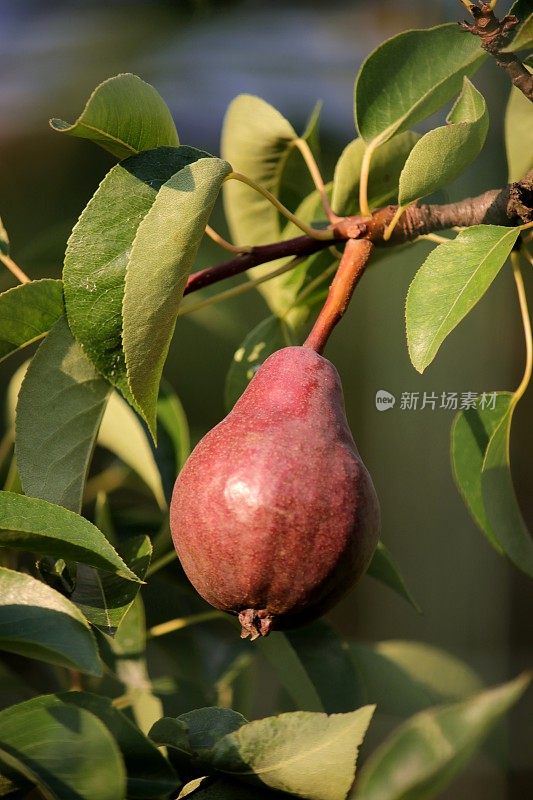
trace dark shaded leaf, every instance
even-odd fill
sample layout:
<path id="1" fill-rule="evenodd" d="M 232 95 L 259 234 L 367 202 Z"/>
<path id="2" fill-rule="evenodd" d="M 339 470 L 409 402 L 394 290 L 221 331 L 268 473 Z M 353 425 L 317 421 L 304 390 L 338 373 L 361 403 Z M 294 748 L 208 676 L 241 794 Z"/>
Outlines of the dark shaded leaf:
<path id="1" fill-rule="evenodd" d="M 26 574 L 0 567 L 0 649 L 95 675 L 101 675 L 102 669 L 96 641 L 86 619 L 68 599 L 55 590 Z"/>

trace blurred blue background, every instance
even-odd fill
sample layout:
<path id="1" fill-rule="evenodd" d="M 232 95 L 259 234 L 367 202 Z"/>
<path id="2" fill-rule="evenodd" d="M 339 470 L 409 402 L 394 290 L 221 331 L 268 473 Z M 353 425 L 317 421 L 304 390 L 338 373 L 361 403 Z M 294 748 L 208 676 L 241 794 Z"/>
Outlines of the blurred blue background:
<path id="1" fill-rule="evenodd" d="M 324 173 L 329 178 L 342 147 L 354 136 L 352 101 L 354 75 L 364 56 L 382 40 L 407 28 L 463 19 L 463 6 L 450 0 L 359 2 L 229 2 L 138 2 L 111 0 L 104 2 L 19 2 L 0 2 L 0 213 L 11 239 L 13 256 L 31 276 L 59 276 L 65 243 L 74 222 L 113 160 L 90 143 L 60 137 L 47 127 L 49 116 L 75 120 L 91 90 L 102 80 L 120 72 L 135 72 L 158 89 L 172 110 L 182 142 L 217 153 L 224 110 L 234 95 L 249 91 L 270 101 L 301 130 L 317 98 L 324 101 L 321 128 Z M 449 432 L 454 412 L 428 409 L 377 411 L 373 399 L 378 388 L 400 396 L 402 392 L 480 392 L 515 388 L 521 377 L 524 353 L 517 301 L 509 268 L 504 269 L 480 304 L 447 340 L 434 363 L 422 377 L 410 365 L 405 342 L 404 307 L 408 284 L 430 248 L 418 243 L 368 269 L 347 315 L 328 347 L 327 356 L 337 365 L 344 383 L 348 416 L 357 444 L 378 488 L 383 514 L 383 539 L 394 554 L 424 614 L 420 615 L 382 586 L 367 578 L 330 616 L 340 632 L 364 640 L 409 638 L 438 645 L 466 660 L 489 682 L 501 681 L 532 665 L 532 595 L 526 579 L 493 551 L 475 527 L 454 487 L 449 464 Z M 260 296 L 251 293 L 179 321 L 166 373 L 182 399 L 196 439 L 222 417 L 224 378 L 233 354 L 248 331 L 269 313 Z M 482 755 L 444 797 L 452 799 L 523 800 L 533 795 L 531 697 L 512 716 L 510 748 L 513 768 L 507 777 Z M 488 101 L 492 125 L 486 146 L 476 164 L 447 190 L 446 199 L 455 199 L 506 183 L 502 117 L 509 87 L 504 77 L 491 62 L 473 79 Z M 530 391 L 515 414 L 512 448 L 513 475 L 525 518 L 533 523 L 530 455 L 533 443 Z M 224 259 L 224 254 L 208 243 L 199 256 L 201 265 Z M 4 391 L 16 359 L 2 365 L 0 391 Z M 14 284 L 9 273 L 0 273 L 0 290 Z M 533 299 L 533 279 L 526 274 L 526 288 Z"/>

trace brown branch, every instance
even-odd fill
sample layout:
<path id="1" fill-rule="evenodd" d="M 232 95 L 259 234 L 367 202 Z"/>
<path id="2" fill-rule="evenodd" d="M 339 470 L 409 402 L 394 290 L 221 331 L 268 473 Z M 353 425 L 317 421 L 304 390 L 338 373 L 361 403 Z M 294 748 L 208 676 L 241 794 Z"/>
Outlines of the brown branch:
<path id="1" fill-rule="evenodd" d="M 335 240 L 318 240 L 308 236 L 301 236 L 295 238 L 270 244 L 253 247 L 249 252 L 241 255 L 217 265 L 191 274 L 188 279 L 184 294 L 188 294 L 222 280 L 242 273 L 250 268 L 282 258 L 295 256 L 302 257 L 311 255 L 332 245 Z"/>
<path id="2" fill-rule="evenodd" d="M 368 239 L 350 239 L 347 243 L 325 303 L 320 312 L 304 344 L 318 353 L 322 353 L 331 333 L 344 314 L 348 306 L 355 288 L 360 279 L 369 260 L 374 246 Z"/>
<path id="3" fill-rule="evenodd" d="M 496 16 L 488 3 L 482 2 L 478 5 L 471 4 L 470 11 L 474 19 L 473 23 L 463 22 L 459 23 L 463 29 L 479 37 L 482 48 L 494 58 L 498 66 L 506 71 L 512 82 L 533 103 L 533 76 L 526 68 L 515 53 L 502 50 L 509 44 L 510 32 L 521 22 L 515 15 L 506 15 L 501 20 Z"/>
<path id="4" fill-rule="evenodd" d="M 440 205 L 420 205 L 407 208 L 397 224 L 389 241 L 383 241 L 383 234 L 397 210 L 397 206 L 388 206 L 375 211 L 371 219 L 355 216 L 346 218 L 332 227 L 336 238 L 329 240 L 318 240 L 304 236 L 252 248 L 250 252 L 190 275 L 184 294 L 188 294 L 227 278 L 241 274 L 250 268 L 282 258 L 309 256 L 335 244 L 350 239 L 367 239 L 377 245 L 388 246 L 414 240 L 421 235 L 454 227 L 467 227 L 478 224 L 492 224 L 506 226 L 516 226 L 533 221 L 533 170 L 519 182 L 511 184 L 501 189 L 491 190 L 476 197 L 464 199 L 458 202 Z"/>
<path id="5" fill-rule="evenodd" d="M 500 190 L 491 190 L 479 196 L 444 205 L 414 205 L 407 208 L 397 224 L 388 243 L 383 241 L 383 234 L 396 212 L 397 206 L 390 206 L 377 210 L 368 226 L 367 237 L 377 244 L 396 244 L 412 240 L 418 236 L 455 227 L 467 227 L 479 224 L 489 224 L 505 226 L 516 226 L 533 221 L 533 171 L 530 171 L 522 181 L 512 184 Z"/>

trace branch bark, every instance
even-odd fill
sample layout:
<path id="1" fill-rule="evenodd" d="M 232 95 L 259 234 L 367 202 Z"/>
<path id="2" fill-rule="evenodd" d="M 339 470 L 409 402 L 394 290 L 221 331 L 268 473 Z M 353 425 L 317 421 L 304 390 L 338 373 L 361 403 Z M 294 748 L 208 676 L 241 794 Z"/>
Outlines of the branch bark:
<path id="1" fill-rule="evenodd" d="M 478 5 L 472 4 L 470 11 L 474 19 L 473 23 L 464 22 L 459 23 L 463 29 L 479 37 L 483 48 L 487 52 L 494 58 L 499 67 L 505 70 L 512 82 L 533 103 L 533 76 L 527 69 L 515 53 L 502 50 L 509 44 L 510 32 L 521 22 L 515 15 L 506 15 L 500 20 L 494 13 L 489 4 L 483 2 Z"/>
<path id="2" fill-rule="evenodd" d="M 379 246 L 388 246 L 411 241 L 421 235 L 456 227 L 466 227 L 477 224 L 492 224 L 506 226 L 515 226 L 533 221 L 533 170 L 519 182 L 450 204 L 436 205 L 432 204 L 411 206 L 405 210 L 388 241 L 383 241 L 383 233 L 391 221 L 398 207 L 393 205 L 376 210 L 370 219 L 357 216 L 345 218 L 332 227 L 335 238 L 331 240 L 319 240 L 306 236 L 255 247 L 249 252 L 190 275 L 184 294 L 188 294 L 227 278 L 240 274 L 253 267 L 282 258 L 298 256 L 309 256 L 337 243 L 352 239 L 366 239 Z"/>

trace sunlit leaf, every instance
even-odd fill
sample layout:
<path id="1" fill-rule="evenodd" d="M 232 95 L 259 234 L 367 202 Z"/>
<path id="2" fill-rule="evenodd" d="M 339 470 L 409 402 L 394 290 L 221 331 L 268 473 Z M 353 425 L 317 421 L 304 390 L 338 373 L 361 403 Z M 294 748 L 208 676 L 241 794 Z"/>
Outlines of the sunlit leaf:
<path id="1" fill-rule="evenodd" d="M 213 764 L 216 769 L 229 775 L 253 778 L 259 783 L 271 788 L 289 792 L 310 800 L 344 800 L 354 778 L 357 755 L 374 711 L 375 706 L 366 706 L 350 713 L 330 715 L 302 712 L 289 713 L 252 722 L 242 726 L 239 730 L 222 738 L 213 748 Z"/>
<path id="2" fill-rule="evenodd" d="M 40 347 L 30 363 L 20 389 L 17 406 L 15 453 L 24 493 L 63 506 L 79 513 L 81 509 L 83 490 L 98 430 L 111 387 L 97 372 L 70 331 L 65 318 L 61 317 Z"/>
<path id="3" fill-rule="evenodd" d="M 301 135 L 301 138 L 307 142 L 311 150 L 316 154 L 319 149 L 319 127 L 322 109 L 324 103 L 320 100 L 316 102 L 316 103 L 306 123 L 304 130 Z"/>
<path id="4" fill-rule="evenodd" d="M 82 213 L 68 241 L 63 272 L 66 310 L 71 330 L 99 371 L 131 400 L 122 345 L 122 308 L 126 270 L 131 250 L 139 225 L 152 206 L 162 185 L 184 166 L 208 154 L 190 147 L 181 146 L 176 148 L 162 147 L 127 159 L 111 169 Z"/>
<path id="5" fill-rule="evenodd" d="M 410 357 L 415 368 L 421 373 L 431 363 L 443 341 L 483 296 L 507 259 L 521 229 L 490 225 L 476 225 L 461 231 L 455 239 L 446 244 L 442 244 L 433 249 L 411 283 L 407 296 L 406 311 L 407 337 Z"/>
<path id="6" fill-rule="evenodd" d="M 491 437 L 508 410 L 512 395 L 506 392 L 495 393 L 494 404 L 489 394 L 485 407 L 477 407 L 460 411 L 455 418 L 451 430 L 451 454 L 453 474 L 460 492 L 475 521 L 498 552 L 503 553 L 502 549 L 488 521 L 482 494 L 482 470 L 484 457 Z"/>
<path id="7" fill-rule="evenodd" d="M 355 109 L 356 123 L 361 136 L 368 143 L 378 139 L 383 142 L 433 113 L 460 91 L 464 75 L 470 75 L 478 68 L 486 56 L 480 45 L 478 38 L 465 33 L 454 22 L 427 29 L 406 31 L 386 41 L 370 54 L 361 67 L 355 84 Z"/>
<path id="8" fill-rule="evenodd" d="M 82 113 L 72 125 L 58 118 L 50 119 L 50 125 L 54 130 L 69 135 L 94 141 L 120 159 L 148 150 L 164 146 L 179 146 L 178 135 L 168 107 L 155 89 L 135 75 L 126 73 L 108 79 L 98 85 L 91 95 Z"/>
<path id="9" fill-rule="evenodd" d="M 97 645 L 87 621 L 74 604 L 57 591 L 26 574 L 0 567 L 0 649 L 99 676 L 102 671 Z"/>
<path id="10" fill-rule="evenodd" d="M 232 166 L 235 171 L 242 173 L 273 193 L 277 192 L 285 160 L 297 135 L 291 125 L 275 108 L 259 97 L 244 94 L 235 98 L 229 106 L 225 117 L 222 135 L 221 154 Z M 224 187 L 224 196 L 226 215 L 236 244 L 264 244 L 277 240 L 279 231 L 278 212 L 264 197 L 251 188 L 237 181 L 227 181 Z"/>
<path id="11" fill-rule="evenodd" d="M 115 740 L 101 720 L 88 711 L 72 704 L 59 701 L 55 695 L 45 695 L 16 705 L 0 712 L 0 762 L 4 773 L 6 765 L 11 773 L 19 774 L 37 785 L 48 800 L 124 800 L 126 793 L 126 775 L 120 751 Z"/>
<path id="12" fill-rule="evenodd" d="M 72 560 L 109 570 L 125 578 L 138 582 L 138 578 L 126 565 L 99 529 L 87 520 L 73 512 L 62 507 L 43 500 L 25 496 L 3 490 L 0 494 L 0 547 L 12 547 Z"/>
<path id="13" fill-rule="evenodd" d="M 122 337 L 129 387 L 150 428 L 155 436 L 157 398 L 162 371 L 168 351 L 185 285 L 213 206 L 225 178 L 231 170 L 230 164 L 218 158 L 199 158 L 176 173 L 161 187 L 149 211 L 139 225 L 128 260 L 122 309 L 123 325 Z"/>
<path id="14" fill-rule="evenodd" d="M 529 170 L 533 168 L 533 103 L 517 88 L 512 86 L 505 114 L 505 140 L 508 168 L 508 177 L 510 182 L 521 180 Z"/>
<path id="15" fill-rule="evenodd" d="M 101 423 L 98 436 L 98 444 L 110 451 L 140 476 L 151 490 L 161 508 L 164 508 L 166 503 L 160 476 L 146 432 L 139 418 L 135 412 L 115 390 L 110 396 Z"/>
<path id="16" fill-rule="evenodd" d="M 522 676 L 511 682 L 481 693 L 461 703 L 421 712 L 410 719 L 390 735 L 365 763 L 357 780 L 355 791 L 352 796 L 358 800 L 405 800 L 409 798 L 432 798 L 442 791 L 478 748 L 490 730 L 517 701 L 526 688 L 530 678 Z"/>
<path id="17" fill-rule="evenodd" d="M 190 452 L 190 433 L 186 413 L 178 397 L 169 384 L 163 379 L 160 388 L 157 407 L 157 447 L 153 449 L 154 456 L 158 469 L 166 498 L 169 504 L 177 474 L 183 466 Z M 149 443 L 153 444 L 151 438 Z"/>
<path id="18" fill-rule="evenodd" d="M 399 185 L 399 204 L 406 205 L 447 185 L 465 170 L 467 166 L 475 160 L 483 147 L 488 129 L 489 122 L 485 99 L 465 76 L 462 91 L 460 95 L 446 119 L 446 125 L 429 131 L 416 143 L 409 155 L 400 176 Z"/>
<path id="19" fill-rule="evenodd" d="M 234 99 L 227 109 L 222 133 L 221 154 L 232 166 L 235 171 L 244 174 L 276 195 L 278 193 L 284 166 L 297 135 L 290 123 L 273 107 L 261 98 L 244 94 Z M 243 183 L 229 179 L 224 186 L 224 206 L 232 238 L 236 244 L 256 245 L 274 242 L 280 238 L 280 228 L 277 210 L 262 195 Z M 275 281 L 269 281 L 259 288 L 274 312 L 281 311 Z M 276 261 L 253 270 L 255 278 L 281 265 L 282 261 Z"/>
<path id="20" fill-rule="evenodd" d="M 17 350 L 43 337 L 64 312 L 62 281 L 52 279 L 41 279 L 18 285 L 0 294 L 0 360 L 6 357 Z M 1 229 L 0 231 L 0 247 L 1 245 Z"/>

